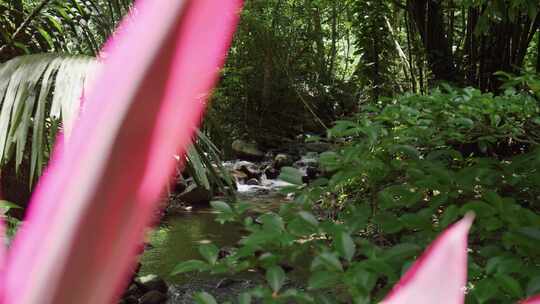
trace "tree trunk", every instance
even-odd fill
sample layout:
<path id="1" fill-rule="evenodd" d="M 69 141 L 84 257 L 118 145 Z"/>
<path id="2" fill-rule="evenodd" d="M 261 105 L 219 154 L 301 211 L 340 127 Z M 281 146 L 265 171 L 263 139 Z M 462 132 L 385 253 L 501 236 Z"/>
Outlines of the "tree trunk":
<path id="1" fill-rule="evenodd" d="M 536 72 L 539 73 L 540 73 L 540 30 L 538 30 L 537 33 L 537 50 L 536 67 Z"/>
<path id="2" fill-rule="evenodd" d="M 453 82 L 457 82 L 460 78 L 455 67 L 453 55 L 447 32 L 445 27 L 442 9 L 438 1 L 434 0 L 408 0 L 408 11 L 415 23 L 425 49 L 429 66 L 433 74 L 433 80 L 436 82 L 442 81 Z"/>

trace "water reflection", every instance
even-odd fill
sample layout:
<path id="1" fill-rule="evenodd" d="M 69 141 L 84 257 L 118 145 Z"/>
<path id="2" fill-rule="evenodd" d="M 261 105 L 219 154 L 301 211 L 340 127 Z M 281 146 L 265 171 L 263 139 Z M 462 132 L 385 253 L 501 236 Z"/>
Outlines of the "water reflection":
<path id="1" fill-rule="evenodd" d="M 186 276 L 178 275 L 171 278 L 170 273 L 179 262 L 194 259 L 202 259 L 198 251 L 198 246 L 202 243 L 207 243 L 211 242 L 219 246 L 234 245 L 241 237 L 240 231 L 241 227 L 236 225 L 229 224 L 221 225 L 215 221 L 215 215 L 208 208 L 187 213 L 167 219 L 164 223 L 153 232 L 151 238 L 152 249 L 146 250 L 142 258 L 142 263 L 141 274 L 156 274 L 161 277 L 172 283 L 181 283 L 186 280 Z"/>

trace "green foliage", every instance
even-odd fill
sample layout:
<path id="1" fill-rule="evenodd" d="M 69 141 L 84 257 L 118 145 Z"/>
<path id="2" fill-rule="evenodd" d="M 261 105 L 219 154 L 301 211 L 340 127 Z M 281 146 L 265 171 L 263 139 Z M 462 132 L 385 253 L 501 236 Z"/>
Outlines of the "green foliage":
<path id="1" fill-rule="evenodd" d="M 5 166 L 13 162 L 17 173 L 23 162 L 28 162 L 30 185 L 39 177 L 50 155 L 58 131 L 68 137 L 74 121 L 80 110 L 81 97 L 85 86 L 94 74 L 98 64 L 94 58 L 86 56 L 71 56 L 55 54 L 34 55 L 20 56 L 0 65 L 0 165 Z M 202 132 L 198 132 L 197 140 L 187 153 L 186 169 L 193 176 L 196 183 L 207 189 L 233 189 L 232 179 L 227 171 L 222 167 L 219 150 L 215 146 Z"/>
<path id="2" fill-rule="evenodd" d="M 18 57 L 0 65 L 0 163 L 3 167 L 15 158 L 15 167 L 17 171 L 26 157 L 30 163 L 30 183 L 36 180 L 41 174 L 44 164 L 50 153 L 54 139 L 61 123 L 63 124 L 64 133 L 69 133 L 74 118 L 78 115 L 81 93 L 88 77 L 90 77 L 96 66 L 94 59 L 90 57 L 74 56 L 63 56 L 51 54 L 31 55 Z M 30 145 L 30 153 L 25 153 Z"/>
<path id="3" fill-rule="evenodd" d="M 278 145 L 283 137 L 293 137 L 303 131 L 319 131 L 337 115 L 349 112 L 354 105 L 353 92 L 359 89 L 356 83 L 349 83 L 348 79 L 354 70 L 352 36 L 349 11 L 353 8 L 347 1 L 294 1 L 284 0 L 254 1 L 245 1 L 239 27 L 218 87 L 213 94 L 213 101 L 204 126 L 212 138 L 222 146 L 228 146 L 231 139 L 245 137 L 267 145 Z"/>
<path id="4" fill-rule="evenodd" d="M 11 210 L 20 209 L 21 207 L 11 202 L 3 200 L 0 200 L 0 217 L 6 225 L 6 234 L 8 238 L 12 238 L 19 227 L 21 223 L 19 220 L 11 215 Z"/>
<path id="5" fill-rule="evenodd" d="M 132 0 L 110 0 L 106 1 L 98 0 L 83 1 L 79 0 L 64 1 L 60 0 L 43 0 L 39 1 L 27 0 L 19 0 L 7 1 L 1 0 L 0 9 L 3 13 L 0 17 L 0 54 L 1 62 L 19 55 L 30 54 L 41 52 L 64 52 L 72 54 L 96 55 L 107 37 L 111 35 L 116 27 L 119 20 L 131 8 Z"/>
<path id="6" fill-rule="evenodd" d="M 470 211 L 477 213 L 470 237 L 469 282 L 466 303 L 509 303 L 540 291 L 540 268 L 537 262 L 540 257 L 540 220 L 538 199 L 540 195 L 540 152 L 537 148 L 540 110 L 537 100 L 532 95 L 509 88 L 501 95 L 484 94 L 472 88 L 458 89 L 447 87 L 427 96 L 408 94 L 365 107 L 360 114 L 349 120 L 338 121 L 329 132 L 329 137 L 343 144 L 335 150 L 323 153 L 320 158 L 324 176 L 306 186 L 297 179 L 298 174 L 291 167 L 285 170 L 282 177 L 297 184 L 287 189 L 295 195 L 294 203 L 284 204 L 276 211 L 258 215 L 246 209 L 245 204 L 213 203 L 220 221 L 242 223 L 247 231 L 231 254 L 216 260 L 209 259 L 196 269 L 218 274 L 232 274 L 255 268 L 264 270 L 266 280 L 243 296 L 244 302 L 257 298 L 266 303 L 378 303 L 429 243 L 444 229 Z M 190 261 L 179 265 L 186 272 L 196 262 Z M 284 272 L 285 265 L 294 266 L 293 272 Z"/>

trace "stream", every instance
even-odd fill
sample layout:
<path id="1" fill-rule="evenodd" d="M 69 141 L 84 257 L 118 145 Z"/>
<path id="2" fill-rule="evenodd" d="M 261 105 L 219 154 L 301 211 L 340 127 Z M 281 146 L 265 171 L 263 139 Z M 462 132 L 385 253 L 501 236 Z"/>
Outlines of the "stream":
<path id="1" fill-rule="evenodd" d="M 197 249 L 200 244 L 211 242 L 219 247 L 232 246 L 238 242 L 242 234 L 240 225 L 227 224 L 223 225 L 215 221 L 216 215 L 209 206 L 204 207 L 193 207 L 166 217 L 162 222 L 160 226 L 155 228 L 150 237 L 150 244 L 142 256 L 140 275 L 157 275 L 168 283 L 169 289 L 169 297 L 167 304 L 193 303 L 192 294 L 199 291 L 205 291 L 214 295 L 220 302 L 249 288 L 254 287 L 261 276 L 257 273 L 250 273 L 227 278 L 211 276 L 204 273 L 191 273 L 184 275 L 171 276 L 170 273 L 179 262 L 195 259 L 202 259 Z M 260 211 L 276 209 L 289 200 L 276 190 L 289 184 L 278 180 L 269 180 L 262 176 L 260 185 L 253 186 L 239 183 L 237 196 L 238 200 L 251 203 Z"/>

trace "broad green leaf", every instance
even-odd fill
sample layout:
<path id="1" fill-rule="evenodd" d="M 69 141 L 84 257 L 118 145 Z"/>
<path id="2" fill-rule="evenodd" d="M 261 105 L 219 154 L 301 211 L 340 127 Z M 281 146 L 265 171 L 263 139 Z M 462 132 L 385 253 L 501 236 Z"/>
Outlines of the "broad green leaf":
<path id="1" fill-rule="evenodd" d="M 527 296 L 532 296 L 538 294 L 536 293 L 540 293 L 540 276 L 538 276 L 533 278 L 528 282 L 526 290 Z"/>
<path id="2" fill-rule="evenodd" d="M 285 281 L 286 277 L 285 273 L 281 267 L 279 266 L 274 266 L 267 269 L 266 274 L 266 279 L 268 283 L 274 292 L 277 293 L 282 287 Z"/>
<path id="3" fill-rule="evenodd" d="M 216 263 L 218 256 L 219 250 L 215 245 L 211 244 L 204 244 L 199 246 L 199 251 L 200 253 L 203 257 L 209 264 L 213 265 Z"/>
<path id="4" fill-rule="evenodd" d="M 213 201 L 209 203 L 211 204 L 211 206 L 216 210 L 222 213 L 228 214 L 232 214 L 233 212 L 232 208 L 226 203 L 222 201 Z"/>
<path id="5" fill-rule="evenodd" d="M 301 218 L 306 222 L 312 226 L 315 227 L 317 227 L 319 223 L 318 221 L 312 213 L 304 211 L 302 211 L 298 213 Z"/>
<path id="6" fill-rule="evenodd" d="M 283 167 L 282 169 L 281 167 L 281 172 L 278 178 L 282 180 L 290 183 L 296 185 L 302 185 L 303 183 L 303 175 L 301 171 L 295 168 L 291 167 Z"/>
<path id="7" fill-rule="evenodd" d="M 392 213 L 386 212 L 385 212 L 377 214 L 374 218 L 374 222 L 379 225 L 384 232 L 387 233 L 391 234 L 396 233 L 402 230 L 403 229 L 403 225 L 402 224 L 397 217 L 397 216 Z"/>
<path id="8" fill-rule="evenodd" d="M 337 237 L 335 241 L 335 244 L 336 248 L 342 257 L 346 259 L 347 261 L 351 262 L 354 256 L 356 249 L 356 245 L 351 237 L 349 233 L 341 232 Z"/>
<path id="9" fill-rule="evenodd" d="M 214 297 L 210 294 L 206 292 L 199 292 L 201 293 L 196 293 L 194 296 L 195 303 L 200 304 L 217 304 L 217 302 Z"/>
<path id="10" fill-rule="evenodd" d="M 238 304 L 250 304 L 252 302 L 252 298 L 250 294 L 245 292 L 243 293 L 241 293 L 238 297 Z"/>
<path id="11" fill-rule="evenodd" d="M 208 269 L 208 264 L 202 261 L 198 260 L 189 260 L 181 263 L 176 266 L 175 267 L 171 273 L 171 275 L 175 275 L 183 273 L 195 271 L 200 271 L 198 272 Z"/>
<path id="12" fill-rule="evenodd" d="M 316 271 L 309 277 L 308 284 L 308 289 L 313 290 L 326 288 L 330 288 L 336 285 L 339 280 L 340 274 L 335 272 L 323 271 Z"/>
<path id="13" fill-rule="evenodd" d="M 321 268 L 321 267 L 328 270 L 333 271 L 343 271 L 343 267 L 336 253 L 324 252 L 317 256 L 313 261 L 311 265 L 311 269 L 314 270 Z"/>
<path id="14" fill-rule="evenodd" d="M 512 277 L 508 275 L 500 274 L 499 274 L 495 276 L 495 277 L 497 284 L 505 291 L 511 295 L 511 296 L 519 299 L 519 298 L 523 297 L 524 293 L 522 288 L 517 280 Z"/>

